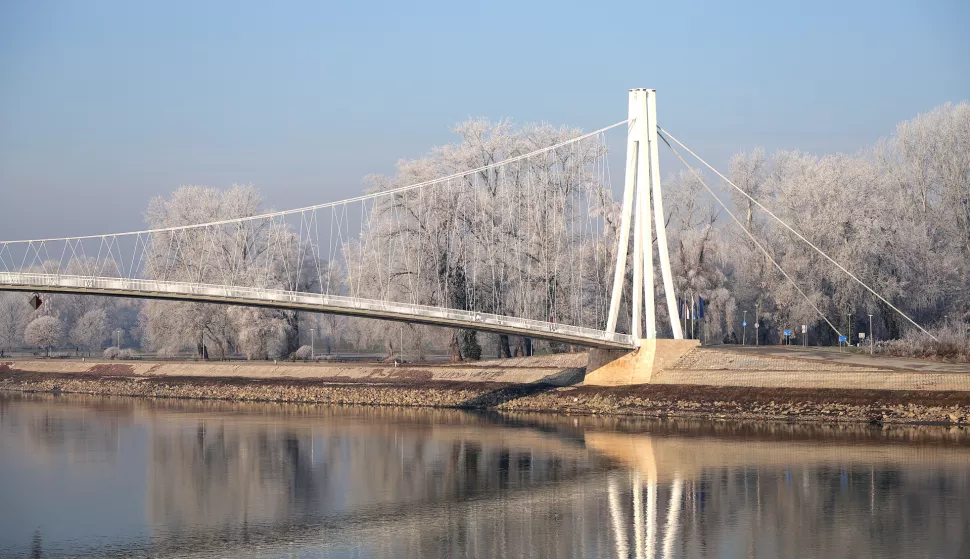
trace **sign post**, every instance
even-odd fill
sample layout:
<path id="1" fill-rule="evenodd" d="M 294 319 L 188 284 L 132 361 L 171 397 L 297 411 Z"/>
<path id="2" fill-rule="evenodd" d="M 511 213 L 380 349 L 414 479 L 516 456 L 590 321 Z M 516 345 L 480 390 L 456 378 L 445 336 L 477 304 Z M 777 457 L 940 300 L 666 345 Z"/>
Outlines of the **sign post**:
<path id="1" fill-rule="evenodd" d="M 742 325 L 743 329 L 742 340 L 742 346 L 746 345 L 746 338 L 746 316 L 747 310 L 743 311 L 743 318 Z"/>

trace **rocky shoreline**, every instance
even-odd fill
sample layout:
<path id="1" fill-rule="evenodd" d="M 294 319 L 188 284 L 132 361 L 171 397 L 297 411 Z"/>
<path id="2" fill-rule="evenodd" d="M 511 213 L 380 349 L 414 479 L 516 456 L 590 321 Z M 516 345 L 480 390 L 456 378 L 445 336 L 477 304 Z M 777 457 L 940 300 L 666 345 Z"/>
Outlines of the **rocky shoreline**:
<path id="1" fill-rule="evenodd" d="M 615 387 L 578 386 L 558 387 L 542 384 L 524 384 L 434 381 L 337 382 L 308 379 L 279 379 L 110 376 L 0 371 L 0 391 L 161 398 L 379 406 L 406 406 L 555 413 L 573 415 L 605 415 L 686 418 L 721 420 L 729 419 L 851 423 L 934 424 L 970 427 L 970 393 L 964 392 L 751 388 L 674 385 L 646 385 Z"/>

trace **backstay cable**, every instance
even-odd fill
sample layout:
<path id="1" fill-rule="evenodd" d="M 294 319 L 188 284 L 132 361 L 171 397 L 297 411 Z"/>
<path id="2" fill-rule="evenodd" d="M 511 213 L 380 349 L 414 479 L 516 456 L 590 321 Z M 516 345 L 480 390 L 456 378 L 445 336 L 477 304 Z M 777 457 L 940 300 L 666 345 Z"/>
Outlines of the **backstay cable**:
<path id="1" fill-rule="evenodd" d="M 839 263 L 829 256 L 817 246 L 794 229 L 742 189 L 736 185 L 716 169 L 665 130 L 658 126 L 658 130 L 669 137 L 699 161 L 747 198 L 829 261 L 901 316 L 931 338 L 938 341 L 938 339 L 902 311 L 887 300 Z M 668 141 L 668 146 L 676 153 Z"/>
<path id="2" fill-rule="evenodd" d="M 741 222 L 699 175 L 683 158 L 672 145 L 668 142 L 663 133 L 659 133 L 659 137 L 664 141 L 677 157 L 691 173 L 705 188 L 719 204 L 741 228 L 750 239 L 764 254 L 813 308 L 822 319 L 835 331 L 837 335 L 842 336 L 841 332 L 831 323 L 820 309 L 811 300 L 788 274 L 770 254 L 765 248 Z"/>

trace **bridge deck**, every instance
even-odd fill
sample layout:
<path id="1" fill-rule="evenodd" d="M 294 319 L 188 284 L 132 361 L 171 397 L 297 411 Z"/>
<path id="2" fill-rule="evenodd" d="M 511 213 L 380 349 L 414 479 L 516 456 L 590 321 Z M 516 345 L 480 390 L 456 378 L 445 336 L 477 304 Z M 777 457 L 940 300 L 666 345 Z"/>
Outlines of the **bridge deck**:
<path id="1" fill-rule="evenodd" d="M 31 292 L 66 293 L 212 303 L 327 313 L 467 329 L 520 336 L 597 348 L 624 349 L 634 347 L 634 338 L 629 335 L 563 324 L 454 309 L 326 294 L 288 291 L 236 286 L 226 286 L 153 280 L 52 274 L 0 272 L 0 290 Z"/>

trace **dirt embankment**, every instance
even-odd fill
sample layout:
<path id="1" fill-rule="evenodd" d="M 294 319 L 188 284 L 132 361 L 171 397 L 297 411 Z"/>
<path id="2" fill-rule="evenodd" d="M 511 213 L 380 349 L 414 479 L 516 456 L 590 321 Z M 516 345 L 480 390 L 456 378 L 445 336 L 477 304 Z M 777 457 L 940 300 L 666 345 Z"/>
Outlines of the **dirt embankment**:
<path id="1" fill-rule="evenodd" d="M 114 370 L 98 374 L 61 374 L 0 370 L 0 390 L 144 397 L 331 404 L 441 407 L 592 415 L 596 414 L 721 419 L 846 422 L 928 423 L 970 426 L 970 392 L 954 392 L 757 388 L 667 385 L 644 385 L 609 388 L 586 386 L 558 387 L 536 384 L 429 381 L 337 382 L 308 379 L 278 379 L 171 377 L 133 377 Z"/>

